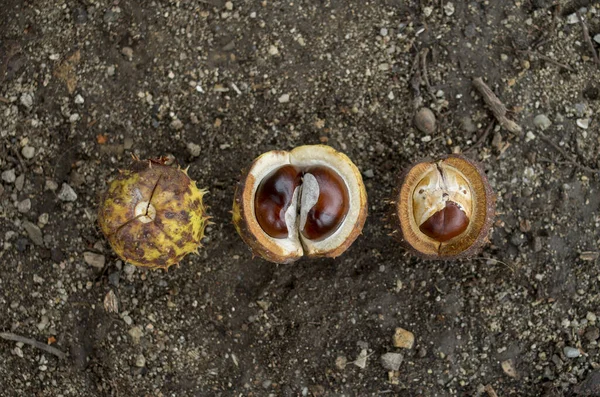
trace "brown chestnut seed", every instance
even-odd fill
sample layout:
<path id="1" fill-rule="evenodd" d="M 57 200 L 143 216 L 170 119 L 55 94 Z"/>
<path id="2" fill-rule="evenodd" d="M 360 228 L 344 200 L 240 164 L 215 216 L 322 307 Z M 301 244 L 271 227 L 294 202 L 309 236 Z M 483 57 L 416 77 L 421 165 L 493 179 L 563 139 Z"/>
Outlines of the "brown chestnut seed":
<path id="1" fill-rule="evenodd" d="M 327 167 L 314 167 L 306 170 L 305 181 L 312 177 L 315 179 L 319 190 L 318 198 L 314 206 L 309 203 L 302 203 L 310 209 L 307 214 L 305 223 L 301 217 L 301 226 L 303 235 L 312 240 L 321 240 L 331 235 L 339 226 L 347 214 L 349 207 L 349 200 L 347 188 L 340 176 Z"/>
<path id="2" fill-rule="evenodd" d="M 295 167 L 288 165 L 274 171 L 261 182 L 256 193 L 255 198 L 256 217 L 259 224 L 264 231 L 270 236 L 276 238 L 286 238 L 288 234 L 287 226 L 285 216 L 292 202 L 294 193 L 301 182 L 301 174 Z"/>
<path id="3" fill-rule="evenodd" d="M 424 161 L 415 164 L 402 174 L 394 208 L 394 218 L 398 223 L 398 228 L 393 232 L 405 246 L 418 255 L 430 259 L 451 259 L 465 257 L 475 254 L 486 241 L 493 220 L 495 209 L 495 199 L 486 176 L 477 163 L 459 155 L 451 155 L 437 161 Z"/>
<path id="4" fill-rule="evenodd" d="M 421 225 L 419 228 L 423 233 L 437 241 L 444 242 L 449 240 L 461 234 L 468 228 L 469 220 L 464 211 L 455 203 L 447 200 L 445 208 L 437 212 Z"/>
<path id="5" fill-rule="evenodd" d="M 306 145 L 287 151 L 273 151 L 265 153 L 257 158 L 243 175 L 236 190 L 232 212 L 233 223 L 238 233 L 255 254 L 275 263 L 290 263 L 304 256 L 313 257 L 337 257 L 345 251 L 361 233 L 367 214 L 367 201 L 366 192 L 360 172 L 347 156 L 325 145 Z"/>

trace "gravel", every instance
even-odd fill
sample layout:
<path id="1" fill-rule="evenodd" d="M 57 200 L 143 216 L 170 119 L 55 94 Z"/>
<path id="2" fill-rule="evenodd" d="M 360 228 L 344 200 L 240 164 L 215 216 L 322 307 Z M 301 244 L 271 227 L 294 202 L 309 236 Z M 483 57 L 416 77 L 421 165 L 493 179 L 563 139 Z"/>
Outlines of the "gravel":
<path id="1" fill-rule="evenodd" d="M 101 269 L 104 268 L 105 262 L 105 256 L 101 254 L 99 254 L 92 252 L 87 251 L 83 253 L 84 259 L 85 262 L 89 265 L 93 267 Z"/>
<path id="2" fill-rule="evenodd" d="M 71 186 L 66 183 L 62 183 L 61 189 L 58 194 L 58 198 L 62 201 L 68 202 L 72 202 L 76 201 L 78 197 L 77 195 Z"/>
<path id="3" fill-rule="evenodd" d="M 576 358 L 580 356 L 581 355 L 581 351 L 578 349 L 574 347 L 566 346 L 563 350 L 564 355 L 568 358 Z"/>
<path id="4" fill-rule="evenodd" d="M 23 223 L 23 227 L 27 233 L 27 234 L 33 243 L 38 246 L 43 246 L 44 244 L 43 235 L 41 230 L 38 226 L 34 224 L 29 221 L 24 221 Z"/>
<path id="5" fill-rule="evenodd" d="M 552 124 L 551 120 L 544 114 L 539 114 L 534 118 L 533 122 L 535 126 L 543 131 L 549 128 Z"/>
<path id="6" fill-rule="evenodd" d="M 401 365 L 403 360 L 403 356 L 402 354 L 390 352 L 385 354 L 381 356 L 381 363 L 384 368 L 388 370 L 395 371 L 399 370 L 400 366 Z"/>
<path id="7" fill-rule="evenodd" d="M 5 182 L 10 184 L 15 182 L 16 178 L 15 172 L 14 169 L 10 169 L 10 170 L 3 171 L 1 175 L 1 179 Z"/>

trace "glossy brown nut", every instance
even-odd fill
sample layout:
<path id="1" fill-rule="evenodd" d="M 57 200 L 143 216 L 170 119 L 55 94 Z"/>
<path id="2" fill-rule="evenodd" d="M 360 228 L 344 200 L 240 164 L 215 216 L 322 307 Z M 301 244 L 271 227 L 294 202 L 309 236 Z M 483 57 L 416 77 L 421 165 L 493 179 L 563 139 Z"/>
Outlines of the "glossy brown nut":
<path id="1" fill-rule="evenodd" d="M 341 177 L 332 170 L 325 167 L 312 167 L 306 171 L 306 174 L 310 174 L 314 176 L 317 181 L 319 188 L 319 197 L 317 203 L 308 211 L 306 223 L 302 231 L 303 235 L 312 240 L 321 240 L 328 237 L 337 229 L 344 219 L 349 209 L 349 198 L 347 189 L 345 184 Z"/>
<path id="2" fill-rule="evenodd" d="M 463 233 L 467 228 L 469 224 L 469 220 L 466 214 L 455 202 L 447 201 L 445 207 L 434 214 L 418 228 L 426 235 L 439 242 L 445 242 Z"/>
<path id="3" fill-rule="evenodd" d="M 288 234 L 287 226 L 285 220 L 285 214 L 292 202 L 294 192 L 301 182 L 301 174 L 296 168 L 290 165 L 286 165 L 274 171 L 261 182 L 257 190 L 255 197 L 255 212 L 257 220 L 262 229 L 270 236 L 276 238 L 286 238 Z"/>

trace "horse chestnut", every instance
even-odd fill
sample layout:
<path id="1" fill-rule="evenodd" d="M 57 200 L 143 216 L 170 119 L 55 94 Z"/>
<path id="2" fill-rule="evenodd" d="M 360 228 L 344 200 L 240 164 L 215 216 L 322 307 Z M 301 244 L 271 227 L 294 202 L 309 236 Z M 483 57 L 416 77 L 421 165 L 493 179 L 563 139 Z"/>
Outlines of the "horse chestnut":
<path id="1" fill-rule="evenodd" d="M 450 155 L 436 161 L 422 161 L 415 164 L 404 172 L 400 179 L 399 188 L 393 203 L 393 219 L 397 224 L 393 234 L 409 249 L 418 255 L 430 259 L 453 259 L 467 257 L 476 254 L 486 241 L 495 213 L 495 198 L 485 174 L 478 164 L 460 155 Z"/>
<path id="2" fill-rule="evenodd" d="M 347 156 L 323 145 L 309 145 L 296 148 L 291 151 L 270 151 L 258 157 L 243 176 L 236 192 L 233 207 L 233 222 L 242 239 L 249 245 L 254 253 L 272 262 L 283 263 L 293 262 L 303 256 L 317 256 L 336 257 L 345 251 L 360 234 L 367 215 L 366 191 L 359 171 Z"/>
<path id="3" fill-rule="evenodd" d="M 178 262 L 189 253 L 196 252 L 204 235 L 204 230 L 208 220 L 203 202 L 204 190 L 198 189 L 195 182 L 188 177 L 187 171 L 165 165 L 164 158 L 142 161 L 136 158 L 131 169 L 122 171 L 110 184 L 99 207 L 98 220 L 101 229 L 115 252 L 123 260 L 136 266 L 165 269 Z"/>

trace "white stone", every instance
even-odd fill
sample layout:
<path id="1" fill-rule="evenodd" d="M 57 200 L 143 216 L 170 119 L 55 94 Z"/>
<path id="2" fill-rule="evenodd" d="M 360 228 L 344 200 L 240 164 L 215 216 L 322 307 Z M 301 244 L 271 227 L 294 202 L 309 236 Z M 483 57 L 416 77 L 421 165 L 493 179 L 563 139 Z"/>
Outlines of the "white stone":
<path id="1" fill-rule="evenodd" d="M 21 153 L 26 159 L 31 159 L 34 157 L 35 153 L 35 148 L 34 148 L 30 146 L 26 146 L 22 148 Z"/>
<path id="2" fill-rule="evenodd" d="M 589 117 L 584 119 L 577 119 L 576 122 L 577 126 L 585 130 L 586 129 L 588 129 L 590 121 Z"/>
<path id="3" fill-rule="evenodd" d="M 14 183 L 16 179 L 16 177 L 14 169 L 12 169 L 2 172 L 1 177 L 2 180 L 7 183 Z"/>
<path id="4" fill-rule="evenodd" d="M 32 95 L 28 93 L 25 93 L 21 95 L 20 100 L 21 104 L 22 104 L 29 109 L 32 108 L 33 104 L 33 99 Z"/>
<path id="5" fill-rule="evenodd" d="M 75 96 L 74 102 L 77 104 L 83 104 L 84 102 L 84 98 L 79 94 Z"/>
<path id="6" fill-rule="evenodd" d="M 290 100 L 290 95 L 288 94 L 284 94 L 280 96 L 278 100 L 281 103 L 288 103 Z"/>
<path id="7" fill-rule="evenodd" d="M 72 202 L 73 201 L 77 200 L 77 195 L 70 185 L 66 184 L 68 183 L 63 183 L 61 189 L 58 194 L 58 198 L 62 201 Z"/>

